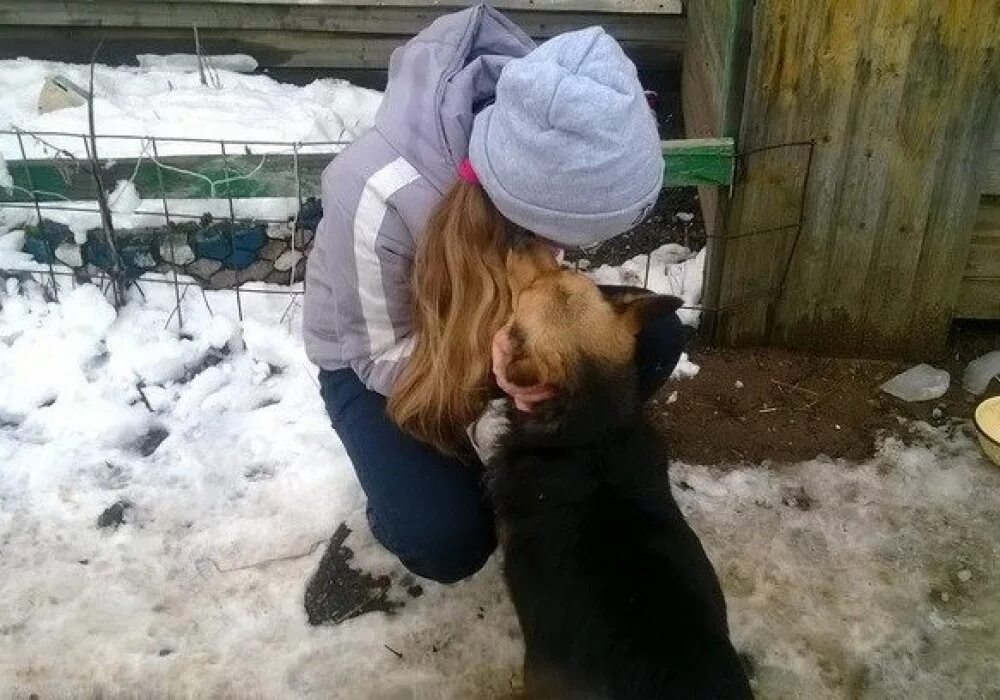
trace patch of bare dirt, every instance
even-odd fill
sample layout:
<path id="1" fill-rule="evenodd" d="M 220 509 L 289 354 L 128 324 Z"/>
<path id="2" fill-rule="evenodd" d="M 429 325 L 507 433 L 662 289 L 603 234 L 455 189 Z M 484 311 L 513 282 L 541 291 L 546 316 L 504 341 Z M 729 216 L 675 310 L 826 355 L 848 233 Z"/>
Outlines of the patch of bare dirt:
<path id="1" fill-rule="evenodd" d="M 702 348 L 692 351 L 692 360 L 702 366 L 696 378 L 671 382 L 649 403 L 650 416 L 663 431 L 672 456 L 680 461 L 709 465 L 768 462 L 775 464 L 794 463 L 824 455 L 858 462 L 873 457 L 881 437 L 891 434 L 908 442 L 913 436 L 912 421 L 923 421 L 936 426 L 959 426 L 970 419 L 977 403 L 987 397 L 1000 395 L 1000 380 L 993 380 L 984 396 L 974 397 L 960 386 L 966 363 L 1000 346 L 1000 324 L 956 325 L 946 353 L 934 366 L 948 370 L 953 378 L 950 390 L 938 400 L 908 404 L 880 391 L 881 384 L 913 363 L 827 358 L 773 348 L 723 349 Z"/>
<path id="2" fill-rule="evenodd" d="M 655 423 L 664 430 L 673 458 L 690 463 L 711 465 L 755 462 L 792 463 L 824 455 L 856 461 L 868 459 L 874 454 L 880 434 L 902 430 L 892 400 L 878 390 L 880 384 L 903 368 L 898 363 L 814 357 L 782 350 L 757 348 L 744 350 L 700 350 L 691 358 L 702 366 L 697 377 L 668 383 L 649 405 Z M 676 390 L 676 401 L 669 401 Z"/>

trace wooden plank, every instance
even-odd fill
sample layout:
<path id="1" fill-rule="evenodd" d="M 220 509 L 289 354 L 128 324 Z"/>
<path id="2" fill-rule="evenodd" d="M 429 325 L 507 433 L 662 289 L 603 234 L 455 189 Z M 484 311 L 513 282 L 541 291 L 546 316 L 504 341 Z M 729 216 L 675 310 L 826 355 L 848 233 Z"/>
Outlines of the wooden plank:
<path id="1" fill-rule="evenodd" d="M 228 160 L 219 155 L 162 157 L 159 161 L 164 166 L 162 174 L 166 196 L 171 199 L 247 198 L 295 196 L 294 157 L 288 152 L 270 154 L 229 156 Z M 90 200 L 94 197 L 93 181 L 82 162 L 63 158 L 44 160 L 11 160 L 8 165 L 15 187 L 9 190 L 0 188 L 0 203 L 32 203 L 30 181 L 42 202 Z M 679 187 L 710 183 L 718 185 L 728 184 L 732 168 L 733 144 L 731 139 L 663 141 L 666 186 Z M 109 182 L 132 179 L 142 199 L 157 199 L 161 196 L 159 165 L 147 159 L 117 159 L 104 163 L 103 178 Z M 322 171 L 335 156 L 331 153 L 303 153 L 298 156 L 302 196 L 319 196 Z"/>
<path id="2" fill-rule="evenodd" d="M 805 198 L 804 226 L 798 239 L 784 231 L 729 240 L 719 303 L 734 306 L 720 325 L 717 339 L 723 342 L 757 342 L 766 340 L 828 352 L 920 356 L 935 352 L 943 341 L 956 306 L 988 146 L 999 124 L 995 88 L 1000 80 L 1000 1 L 990 0 L 988 9 L 967 0 L 898 0 L 881 4 L 857 0 L 763 0 L 757 4 L 740 151 L 811 139 L 817 144 Z M 794 221 L 799 214 L 789 175 L 801 166 L 801 150 L 789 147 L 744 160 L 733 230 L 737 233 Z M 756 291 L 779 288 L 785 282 L 780 304 L 772 300 L 748 301 Z"/>
<path id="3" fill-rule="evenodd" d="M 964 272 L 964 278 L 995 278 L 1000 282 L 1000 196 L 987 196 L 982 198 L 973 230 L 969 252 Z"/>
<path id="4" fill-rule="evenodd" d="M 990 153 L 987 159 L 986 172 L 984 176 L 984 183 L 981 190 L 983 194 L 1000 195 L 1000 148 L 995 147 Z"/>
<path id="5" fill-rule="evenodd" d="M 201 38 L 213 54 L 244 53 L 253 56 L 263 68 L 362 69 L 385 69 L 393 50 L 404 43 L 410 36 L 255 30 L 217 29 Z M 191 52 L 191 29 L 169 28 L 117 28 L 110 30 L 99 27 L 49 27 L 0 25 L 0 58 L 27 55 L 38 58 L 52 53 L 44 47 L 61 44 L 61 59 L 68 61 L 89 61 L 95 46 L 102 40 L 102 56 L 107 60 L 133 60 L 136 53 Z M 665 33 L 662 41 L 623 41 L 622 46 L 633 61 L 642 66 L 657 66 L 668 60 L 668 53 L 682 51 L 684 27 L 681 23 Z"/>
<path id="6" fill-rule="evenodd" d="M 182 29 L 187 33 L 196 25 L 209 42 L 217 29 L 264 31 L 399 35 L 407 36 L 453 9 L 430 5 L 417 6 L 316 4 L 286 6 L 271 4 L 251 5 L 211 2 L 160 2 L 149 4 L 123 0 L 95 0 L 84 3 L 67 0 L 40 0 L 26 6 L 21 0 L 0 0 L 0 24 L 26 26 L 125 28 Z M 598 23 L 620 41 L 643 41 L 653 43 L 674 43 L 683 37 L 684 19 L 678 15 L 656 16 L 587 11 L 558 11 L 513 9 L 506 14 L 534 38 L 542 39 Z"/>
<path id="7" fill-rule="evenodd" d="M 748 0 L 690 0 L 686 5 L 688 20 L 688 41 L 686 45 L 682 73 L 683 112 L 686 134 L 690 137 L 736 137 L 742 108 L 752 6 Z M 726 240 L 720 236 L 726 225 L 728 205 L 728 192 L 717 187 L 703 186 L 699 188 L 699 201 L 706 229 L 710 236 L 707 255 L 704 303 L 708 308 L 717 308 L 719 304 L 720 281 L 726 254 Z M 717 319 L 715 314 L 707 314 L 703 326 L 711 336 Z"/>
<path id="8" fill-rule="evenodd" d="M 964 279 L 960 287 L 955 309 L 955 317 L 969 319 L 992 320 L 1000 319 L 1000 279 Z"/>
<path id="9" fill-rule="evenodd" d="M 666 141 L 662 143 L 665 163 L 665 175 L 664 186 L 669 187 L 692 186 L 726 186 L 732 181 L 734 144 L 731 138 L 717 138 L 715 139 L 693 139 Z"/>
<path id="10" fill-rule="evenodd" d="M 541 9 L 573 12 L 580 11 L 618 12 L 661 14 L 679 14 L 683 12 L 682 0 L 491 0 L 491 5 L 501 10 L 518 9 Z M 358 5 L 357 0 L 211 0 L 215 3 L 251 5 L 270 4 L 290 6 L 313 5 L 335 6 L 340 5 Z M 417 0 L 379 0 L 378 4 L 390 6 L 427 6 L 428 3 Z M 449 0 L 441 6 L 456 8 L 461 8 L 475 4 L 482 0 Z M 160 0 L 136 0 L 138 4 L 154 4 Z M 180 3 L 199 0 L 174 0 Z"/>

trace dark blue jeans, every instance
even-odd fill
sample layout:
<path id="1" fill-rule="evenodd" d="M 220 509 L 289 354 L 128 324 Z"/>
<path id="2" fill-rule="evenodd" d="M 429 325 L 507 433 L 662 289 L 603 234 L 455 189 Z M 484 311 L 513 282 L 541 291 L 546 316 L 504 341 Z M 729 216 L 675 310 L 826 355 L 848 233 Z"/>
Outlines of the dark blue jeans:
<path id="1" fill-rule="evenodd" d="M 321 394 L 333 426 L 344 445 L 368 499 L 368 521 L 377 540 L 398 557 L 407 569 L 422 577 L 450 584 L 472 575 L 482 567 L 496 546 L 493 514 L 481 486 L 479 470 L 440 453 L 399 430 L 385 414 L 385 397 L 367 389 L 352 370 L 320 371 Z M 684 330 L 675 314 L 649 323 L 639 335 L 636 355 L 642 399 L 652 396 L 669 376 L 678 361 L 684 341 Z"/>

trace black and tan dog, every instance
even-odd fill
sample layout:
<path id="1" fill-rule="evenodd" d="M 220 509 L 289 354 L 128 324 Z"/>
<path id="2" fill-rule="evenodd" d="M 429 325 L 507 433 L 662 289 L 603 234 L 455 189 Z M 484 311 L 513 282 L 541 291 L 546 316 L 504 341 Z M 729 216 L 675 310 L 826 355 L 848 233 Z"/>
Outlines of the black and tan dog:
<path id="1" fill-rule="evenodd" d="M 607 294 L 581 274 L 538 263 L 538 256 L 513 256 L 510 262 L 516 305 L 506 332 L 513 352 L 507 378 L 520 385 L 549 384 L 558 394 L 528 413 L 510 410 L 508 431 L 487 466 L 488 483 L 498 517 L 505 558 L 505 575 L 526 643 L 525 685 L 528 698 L 653 700 L 752 697 L 748 682 L 729 638 L 725 602 L 712 565 L 670 494 L 666 463 L 656 438 L 641 416 L 633 358 L 636 332 L 649 315 L 674 312 L 681 302 L 673 297 Z"/>

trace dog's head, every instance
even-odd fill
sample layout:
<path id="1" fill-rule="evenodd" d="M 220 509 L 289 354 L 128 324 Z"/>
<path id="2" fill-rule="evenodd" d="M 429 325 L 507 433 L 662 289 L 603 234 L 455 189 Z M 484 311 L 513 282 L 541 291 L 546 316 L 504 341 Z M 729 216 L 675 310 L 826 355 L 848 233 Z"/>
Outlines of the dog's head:
<path id="1" fill-rule="evenodd" d="M 500 332 L 506 334 L 512 353 L 506 374 L 508 381 L 521 386 L 546 385 L 555 395 L 521 418 L 551 433 L 569 434 L 578 431 L 590 432 L 580 437 L 596 437 L 627 422 L 639 408 L 634 358 L 637 334 L 648 318 L 676 312 L 682 302 L 675 297 L 652 294 L 640 289 L 599 287 L 588 277 L 580 272 L 560 268 L 539 245 L 521 245 L 510 252 L 507 265 L 513 300 L 513 311 L 510 319 Z"/>

